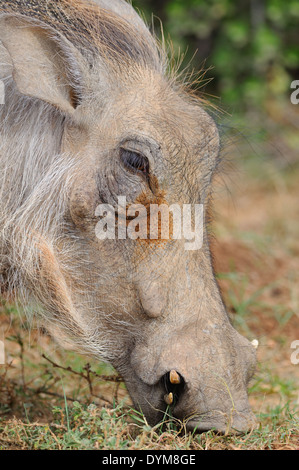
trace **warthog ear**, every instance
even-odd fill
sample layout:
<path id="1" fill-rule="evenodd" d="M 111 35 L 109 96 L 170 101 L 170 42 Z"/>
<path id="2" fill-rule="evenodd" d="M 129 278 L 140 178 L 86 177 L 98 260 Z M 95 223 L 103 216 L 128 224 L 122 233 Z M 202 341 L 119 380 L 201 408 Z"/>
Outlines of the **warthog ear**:
<path id="1" fill-rule="evenodd" d="M 66 39 L 55 36 L 51 29 L 38 23 L 31 22 L 26 19 L 18 17 L 2 17 L 0 20 L 0 39 L 10 55 L 12 60 L 13 70 L 13 78 L 20 93 L 30 97 L 38 98 L 54 106 L 65 113 L 72 114 L 76 107 L 77 102 L 75 89 L 71 84 L 70 74 L 71 69 L 74 65 L 75 60 L 72 56 L 71 51 L 73 47 Z"/>

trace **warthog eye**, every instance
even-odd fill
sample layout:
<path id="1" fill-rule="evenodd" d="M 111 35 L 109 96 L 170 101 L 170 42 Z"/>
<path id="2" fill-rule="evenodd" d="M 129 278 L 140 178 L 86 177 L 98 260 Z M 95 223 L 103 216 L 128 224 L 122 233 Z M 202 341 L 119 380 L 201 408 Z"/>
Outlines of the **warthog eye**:
<path id="1" fill-rule="evenodd" d="M 149 170 L 149 163 L 148 159 L 144 156 L 136 152 L 121 148 L 120 153 L 120 157 L 122 162 L 127 169 L 136 174 L 138 173 L 143 175 L 148 178 Z"/>

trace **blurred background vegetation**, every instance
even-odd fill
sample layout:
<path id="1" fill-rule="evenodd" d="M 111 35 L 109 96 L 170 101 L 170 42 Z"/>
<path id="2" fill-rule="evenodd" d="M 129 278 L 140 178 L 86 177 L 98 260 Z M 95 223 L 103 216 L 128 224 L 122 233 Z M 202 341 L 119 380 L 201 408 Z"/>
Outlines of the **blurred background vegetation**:
<path id="1" fill-rule="evenodd" d="M 215 104 L 238 120 L 238 125 L 248 129 L 245 133 L 257 133 L 268 145 L 263 154 L 271 156 L 282 165 L 291 165 L 298 162 L 299 132 L 299 105 L 292 105 L 290 100 L 292 80 L 299 79 L 299 0 L 293 0 L 224 0 L 134 0 L 133 5 L 144 13 L 148 22 L 151 23 L 153 14 L 155 28 L 159 37 L 160 25 L 158 19 L 162 20 L 166 40 L 171 38 L 176 56 L 186 52 L 183 67 L 191 62 L 191 68 L 200 70 L 203 66 L 207 71 L 205 93 L 216 96 Z"/>

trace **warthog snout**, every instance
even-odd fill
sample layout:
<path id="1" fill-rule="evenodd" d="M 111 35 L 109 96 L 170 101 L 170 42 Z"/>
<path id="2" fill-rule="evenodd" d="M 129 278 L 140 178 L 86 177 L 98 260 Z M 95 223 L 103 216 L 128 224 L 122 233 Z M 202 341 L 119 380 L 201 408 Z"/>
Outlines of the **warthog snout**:
<path id="1" fill-rule="evenodd" d="M 197 412 L 189 416 L 185 416 L 185 410 L 188 400 L 188 393 L 190 388 L 186 383 L 184 378 L 173 369 L 162 377 L 162 386 L 164 386 L 166 393 L 164 396 L 164 400 L 170 411 L 174 416 L 179 417 L 185 425 L 187 431 L 191 431 L 204 432 L 213 429 L 218 432 L 225 433 L 231 432 L 241 433 L 246 432 L 256 425 L 256 419 L 250 408 L 239 410 L 235 408 L 233 402 L 231 404 L 231 410 L 227 413 L 216 409 L 211 411 Z"/>
<path id="2" fill-rule="evenodd" d="M 131 358 L 131 363 L 135 378 L 129 377 L 128 382 L 128 387 L 136 405 L 141 408 L 150 423 L 155 424 L 162 419 L 165 413 L 181 421 L 187 430 L 206 431 L 212 429 L 222 433 L 233 432 L 246 432 L 256 425 L 256 420 L 250 409 L 247 393 L 247 386 L 255 366 L 255 348 L 251 343 L 241 336 L 228 324 L 218 328 L 214 326 L 214 333 L 210 325 L 206 325 L 200 338 L 200 320 L 197 325 L 193 324 L 188 328 L 183 328 L 173 336 L 168 333 L 168 338 L 163 340 L 157 336 L 151 341 L 136 346 Z M 165 332 L 162 327 L 159 332 L 163 336 Z"/>

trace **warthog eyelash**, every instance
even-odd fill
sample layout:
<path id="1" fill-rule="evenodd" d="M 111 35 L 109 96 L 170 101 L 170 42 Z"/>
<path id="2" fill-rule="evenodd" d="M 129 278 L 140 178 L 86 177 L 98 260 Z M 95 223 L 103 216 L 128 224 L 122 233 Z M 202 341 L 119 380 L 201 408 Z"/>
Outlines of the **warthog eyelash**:
<path id="1" fill-rule="evenodd" d="M 149 175 L 149 163 L 148 159 L 144 156 L 134 151 L 126 150 L 128 149 L 121 148 L 120 151 L 120 157 L 122 162 L 126 169 L 136 174 L 138 174 L 142 175 L 148 179 Z"/>

